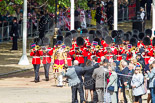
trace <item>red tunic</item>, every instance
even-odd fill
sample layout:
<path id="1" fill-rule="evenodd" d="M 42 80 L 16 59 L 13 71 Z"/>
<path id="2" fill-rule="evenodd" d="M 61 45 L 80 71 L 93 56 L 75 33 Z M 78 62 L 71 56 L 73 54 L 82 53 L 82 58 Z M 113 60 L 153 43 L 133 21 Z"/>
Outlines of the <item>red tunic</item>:
<path id="1" fill-rule="evenodd" d="M 43 56 L 42 64 L 43 63 L 44 64 L 51 63 L 51 55 L 53 55 L 53 49 L 49 47 L 48 49 L 47 47 L 47 52 L 45 54 L 44 52 L 42 56 Z"/>
<path id="2" fill-rule="evenodd" d="M 30 53 L 30 56 L 33 56 L 32 60 L 32 64 L 41 64 L 41 61 L 40 56 L 43 55 L 43 52 L 41 50 L 34 52 L 34 51 Z M 33 50 L 35 50 L 34 48 Z"/>
<path id="3" fill-rule="evenodd" d="M 148 62 L 153 55 L 153 48 L 146 48 L 148 49 L 145 49 L 149 51 L 145 52 L 144 58 L 146 66 L 148 63 L 150 62 Z"/>

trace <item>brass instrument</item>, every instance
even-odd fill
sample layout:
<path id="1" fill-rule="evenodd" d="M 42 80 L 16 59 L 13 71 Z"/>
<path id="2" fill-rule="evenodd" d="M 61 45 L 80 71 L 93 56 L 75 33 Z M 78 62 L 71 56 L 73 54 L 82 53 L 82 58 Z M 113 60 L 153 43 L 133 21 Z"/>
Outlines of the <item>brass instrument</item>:
<path id="1" fill-rule="evenodd" d="M 41 49 L 39 45 L 36 45 L 35 48 L 36 52 L 37 51 Z"/>
<path id="2" fill-rule="evenodd" d="M 68 46 L 66 46 L 65 51 L 70 51 L 70 47 Z"/>
<path id="3" fill-rule="evenodd" d="M 135 50 L 136 52 L 137 48 L 136 47 L 132 47 L 131 50 L 131 52 Z"/>
<path id="4" fill-rule="evenodd" d="M 102 47 L 99 45 L 98 44 L 95 48 L 97 49 L 95 50 L 98 50 Z"/>

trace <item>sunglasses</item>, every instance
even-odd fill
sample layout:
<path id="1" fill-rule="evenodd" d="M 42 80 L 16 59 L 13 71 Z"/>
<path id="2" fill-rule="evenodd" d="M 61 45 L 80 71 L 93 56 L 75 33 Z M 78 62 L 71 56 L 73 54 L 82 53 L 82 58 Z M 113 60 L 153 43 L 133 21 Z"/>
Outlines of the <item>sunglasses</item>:
<path id="1" fill-rule="evenodd" d="M 139 69 L 134 69 L 137 70 L 141 70 Z"/>

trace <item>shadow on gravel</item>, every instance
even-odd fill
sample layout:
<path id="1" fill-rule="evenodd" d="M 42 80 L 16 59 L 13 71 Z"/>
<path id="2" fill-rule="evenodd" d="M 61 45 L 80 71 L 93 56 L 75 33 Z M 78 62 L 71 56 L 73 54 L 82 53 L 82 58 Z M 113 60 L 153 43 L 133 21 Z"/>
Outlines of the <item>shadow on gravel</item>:
<path id="1" fill-rule="evenodd" d="M 19 79 L 19 77 L 23 78 L 21 77 L 28 78 L 34 77 L 34 73 L 33 69 L 31 70 L 29 70 L 20 72 L 7 75 L 1 76 L 0 75 L 0 79 L 11 78 L 18 77 Z M 40 75 L 44 75 L 44 72 L 39 72 Z M 33 81 L 32 80 L 32 82 L 33 82 Z"/>

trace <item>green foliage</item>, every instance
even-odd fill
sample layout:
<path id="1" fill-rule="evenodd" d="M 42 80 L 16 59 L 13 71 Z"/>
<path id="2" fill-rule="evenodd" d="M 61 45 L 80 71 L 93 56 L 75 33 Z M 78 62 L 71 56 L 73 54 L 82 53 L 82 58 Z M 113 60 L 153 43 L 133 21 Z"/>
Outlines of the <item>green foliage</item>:
<path id="1" fill-rule="evenodd" d="M 17 8 L 16 8 L 12 5 L 14 4 L 19 6 L 22 6 L 24 0 L 15 0 L 13 1 L 15 2 L 11 3 L 11 0 L 4 0 L 0 2 L 0 12 L 1 14 L 5 14 L 8 13 L 13 14 Z M 84 9 L 88 9 L 87 2 L 87 0 L 75 0 L 75 7 L 76 9 L 79 5 L 79 7 Z M 46 5 L 47 9 L 51 12 L 55 12 L 55 0 L 48 0 L 47 4 Z M 60 8 L 60 6 L 62 7 L 66 7 L 66 8 L 71 6 L 70 0 L 58 0 L 58 4 Z M 36 0 L 36 2 L 37 2 L 41 5 L 45 3 L 47 0 Z"/>
<path id="2" fill-rule="evenodd" d="M 11 0 L 4 0 L 0 2 L 0 13 L 3 14 L 9 13 L 12 14 L 14 13 L 16 9 L 13 5 L 13 4 L 18 5 L 19 5 L 23 4 L 23 0 L 14 0 L 14 2 L 11 2 Z"/>

